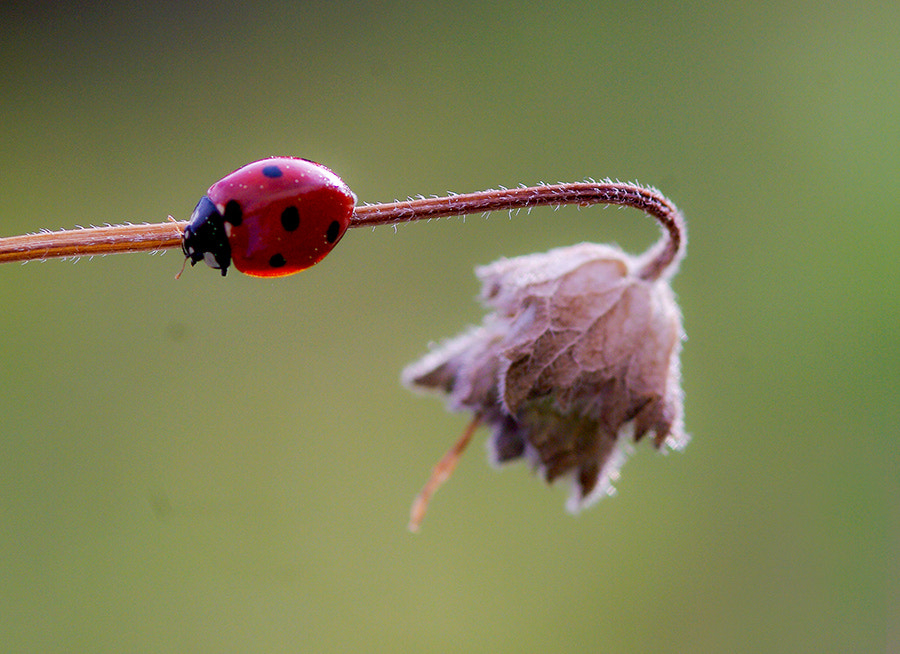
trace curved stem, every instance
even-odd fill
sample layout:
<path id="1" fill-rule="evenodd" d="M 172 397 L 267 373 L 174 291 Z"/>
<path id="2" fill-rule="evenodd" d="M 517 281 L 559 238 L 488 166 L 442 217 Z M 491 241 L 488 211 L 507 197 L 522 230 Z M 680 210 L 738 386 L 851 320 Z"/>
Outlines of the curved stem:
<path id="1" fill-rule="evenodd" d="M 681 213 L 667 198 L 654 189 L 618 182 L 581 182 L 479 191 L 474 193 L 361 206 L 356 208 L 350 223 L 351 227 L 377 226 L 459 215 L 545 206 L 607 204 L 634 207 L 654 217 L 667 235 L 639 271 L 640 277 L 653 280 L 659 277 L 683 256 L 686 238 L 685 224 Z M 179 247 L 186 222 L 171 222 L 156 224 L 107 226 L 33 234 L 0 239 L 0 262 L 39 260 L 56 257 L 72 257 L 159 250 Z"/>
<path id="2" fill-rule="evenodd" d="M 581 182 L 483 191 L 467 194 L 413 200 L 358 207 L 351 221 L 351 226 L 355 227 L 391 224 L 458 215 L 546 206 L 607 204 L 633 207 L 650 215 L 657 220 L 667 236 L 638 274 L 645 279 L 656 279 L 683 257 L 686 241 L 686 228 L 683 216 L 676 206 L 657 190 L 620 182 Z"/>

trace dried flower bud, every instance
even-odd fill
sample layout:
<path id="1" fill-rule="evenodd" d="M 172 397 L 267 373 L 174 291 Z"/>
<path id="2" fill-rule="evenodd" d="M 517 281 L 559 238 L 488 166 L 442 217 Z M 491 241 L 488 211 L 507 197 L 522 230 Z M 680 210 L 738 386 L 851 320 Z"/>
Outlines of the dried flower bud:
<path id="1" fill-rule="evenodd" d="M 403 372 L 403 382 L 414 388 L 438 390 L 447 396 L 449 409 L 470 411 L 494 430 L 490 445 L 494 462 L 502 463 L 523 457 L 532 463 L 549 483 L 565 475 L 573 480 L 573 493 L 567 508 L 574 511 L 611 492 L 630 438 L 636 441 L 650 433 L 657 447 L 682 448 L 689 439 L 683 431 L 679 355 L 683 335 L 680 313 L 666 278 L 645 278 L 655 251 L 633 258 L 614 246 L 585 244 L 494 262 L 475 271 L 483 283 L 482 300 L 495 311 L 486 316 L 483 324 L 443 343 Z M 671 275 L 674 264 L 662 272 Z"/>

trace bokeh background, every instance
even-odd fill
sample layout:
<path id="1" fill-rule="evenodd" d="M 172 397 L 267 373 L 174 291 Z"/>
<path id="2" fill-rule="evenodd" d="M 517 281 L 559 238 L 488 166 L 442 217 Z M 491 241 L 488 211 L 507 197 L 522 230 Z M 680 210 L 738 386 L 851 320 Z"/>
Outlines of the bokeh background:
<path id="1" fill-rule="evenodd" d="M 675 280 L 689 337 L 683 356 L 689 448 L 664 457 L 642 443 L 624 469 L 617 493 L 576 518 L 564 513 L 565 485 L 547 488 L 522 465 L 495 471 L 484 461 L 482 432 L 415 536 L 405 530 L 408 507 L 432 467 L 468 421 L 400 387 L 398 372 L 435 342 L 481 319 L 473 265 L 586 240 L 615 242 L 639 252 L 658 236 L 653 222 L 633 210 L 544 210 L 350 232 L 325 262 L 297 277 L 267 281 L 195 267 L 175 282 L 183 258 L 176 252 L 2 266 L 0 279 L 0 650 L 12 652 L 551 651 L 868 652 L 900 649 L 900 574 L 898 200 L 900 8 L 896 3 L 563 2 L 559 3 L 31 3 L 0 8 L 0 233 L 7 235 L 79 225 L 185 219 L 210 183 L 248 161 L 282 153 L 322 161 L 343 177 L 363 202 L 605 176 L 657 185 L 686 212 L 690 228 L 689 255 Z"/>

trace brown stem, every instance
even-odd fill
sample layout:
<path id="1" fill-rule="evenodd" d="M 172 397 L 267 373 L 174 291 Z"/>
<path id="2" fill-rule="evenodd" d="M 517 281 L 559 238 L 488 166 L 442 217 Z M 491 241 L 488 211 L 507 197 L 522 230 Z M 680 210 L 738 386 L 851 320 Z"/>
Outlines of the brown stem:
<path id="1" fill-rule="evenodd" d="M 7 262 L 38 260 L 57 257 L 73 257 L 160 250 L 180 247 L 183 229 L 187 223 L 170 221 L 166 223 L 135 225 L 119 225 L 47 232 L 4 238 L 0 238 L 0 263 Z"/>
<path id="2" fill-rule="evenodd" d="M 466 428 L 458 440 L 434 467 L 430 476 L 422 490 L 414 501 L 410 514 L 410 520 L 408 526 L 409 530 L 414 532 L 418 531 L 424 518 L 431 499 L 440 486 L 447 481 L 455 469 L 461 457 L 482 420 L 480 415 L 476 415 Z"/>
<path id="3" fill-rule="evenodd" d="M 356 208 L 350 223 L 351 227 L 375 226 L 474 213 L 484 213 L 503 210 L 510 211 L 540 206 L 609 204 L 634 207 L 654 217 L 668 236 L 653 253 L 639 274 L 646 279 L 656 279 L 681 258 L 685 244 L 685 227 L 683 217 L 674 204 L 656 190 L 619 182 L 581 182 L 482 191 L 474 193 L 362 206 Z M 186 222 L 171 221 L 159 224 L 124 225 L 49 232 L 4 238 L 0 238 L 0 262 L 39 260 L 55 257 L 73 257 L 157 250 L 180 247 L 182 235 Z"/>
<path id="4" fill-rule="evenodd" d="M 468 194 L 429 198 L 358 207 L 351 221 L 353 227 L 391 224 L 458 215 L 505 210 L 509 211 L 546 205 L 557 206 L 572 204 L 583 206 L 598 204 L 628 206 L 641 210 L 657 219 L 668 237 L 638 274 L 644 279 L 656 279 L 683 256 L 686 237 L 686 229 L 683 217 L 677 207 L 657 190 L 619 182 L 582 182 L 482 191 Z"/>

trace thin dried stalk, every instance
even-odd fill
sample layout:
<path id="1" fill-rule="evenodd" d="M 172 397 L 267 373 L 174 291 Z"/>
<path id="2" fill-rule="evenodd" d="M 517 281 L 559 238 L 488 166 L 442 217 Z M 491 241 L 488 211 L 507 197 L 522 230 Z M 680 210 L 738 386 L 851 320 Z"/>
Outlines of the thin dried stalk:
<path id="1" fill-rule="evenodd" d="M 680 257 L 684 244 L 683 218 L 677 208 L 657 190 L 620 182 L 581 182 L 479 191 L 475 193 L 401 201 L 357 207 L 351 220 L 350 227 L 368 227 L 459 215 L 506 210 L 511 211 L 540 206 L 611 204 L 636 208 L 656 218 L 668 236 L 654 257 L 641 272 L 640 276 L 647 279 L 655 279 Z M 0 263 L 64 257 L 76 257 L 160 250 L 180 247 L 182 234 L 187 222 L 171 221 L 158 224 L 122 225 L 66 230 L 0 238 Z"/>
<path id="2" fill-rule="evenodd" d="M 75 257 L 160 250 L 180 247 L 183 230 L 187 222 L 169 222 L 160 224 L 120 225 L 45 232 L 4 238 L 0 238 L 0 263 L 9 262 L 39 260 L 61 257 Z"/>
<path id="3" fill-rule="evenodd" d="M 412 505 L 408 527 L 410 531 L 417 532 L 419 529 L 427 511 L 431 498 L 441 485 L 450 478 L 471 439 L 481 422 L 481 417 L 477 416 L 472 419 L 459 439 L 433 468 L 431 475 Z"/>

